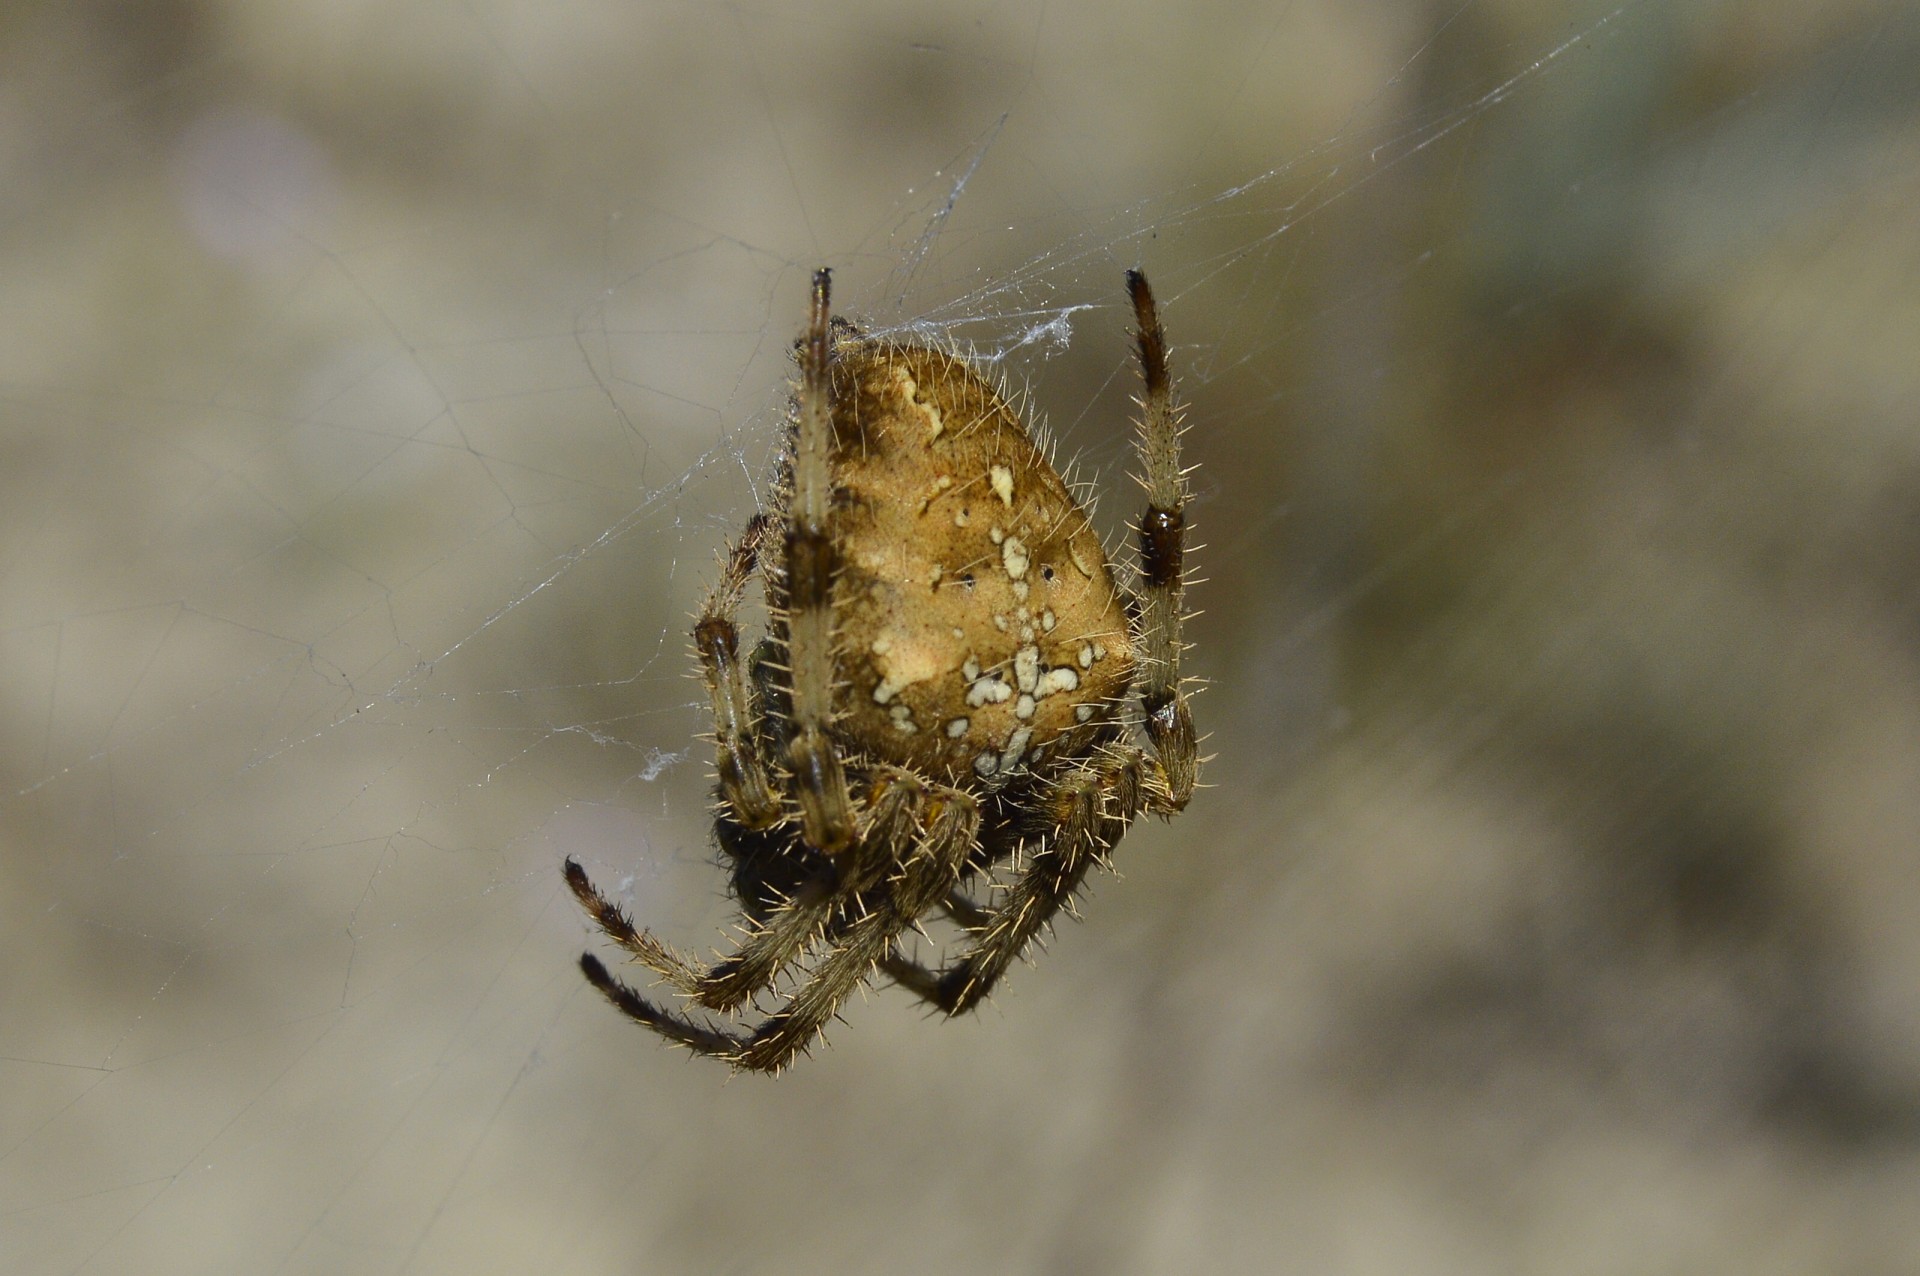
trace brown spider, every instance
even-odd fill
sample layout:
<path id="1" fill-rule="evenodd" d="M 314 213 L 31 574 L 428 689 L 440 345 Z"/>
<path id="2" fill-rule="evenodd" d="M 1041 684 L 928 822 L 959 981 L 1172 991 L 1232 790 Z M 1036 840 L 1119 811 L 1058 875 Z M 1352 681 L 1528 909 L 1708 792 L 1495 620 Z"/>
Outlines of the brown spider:
<path id="1" fill-rule="evenodd" d="M 793 965 L 813 958 L 781 1005 L 756 1023 L 718 1026 L 649 1002 L 586 953 L 579 962 L 588 980 L 626 1014 L 673 1041 L 738 1068 L 777 1072 L 814 1041 L 848 995 L 878 970 L 951 1016 L 976 1006 L 1143 811 L 1169 816 L 1185 808 L 1199 775 L 1195 732 L 1181 677 L 1185 481 L 1163 335 L 1145 277 L 1127 272 L 1144 387 L 1137 441 L 1149 506 L 1138 527 L 1138 594 L 1120 589 L 1090 520 L 1014 408 L 960 356 L 869 336 L 829 313 L 829 272 L 814 274 L 808 328 L 796 347 L 801 379 L 772 503 L 743 530 L 693 630 L 714 717 L 718 776 L 716 831 L 748 929 L 732 955 L 706 969 L 636 928 L 570 858 L 564 876 L 583 906 L 610 939 L 700 1008 L 736 1016 Z M 937 910 L 966 930 L 965 952 L 940 970 L 903 956 L 896 941 Z M 763 574 L 771 630 L 743 669 L 734 615 L 756 564 Z M 1151 754 L 1132 742 L 1135 723 L 1144 726 Z M 975 902 L 969 882 L 988 884 L 988 903 Z"/>

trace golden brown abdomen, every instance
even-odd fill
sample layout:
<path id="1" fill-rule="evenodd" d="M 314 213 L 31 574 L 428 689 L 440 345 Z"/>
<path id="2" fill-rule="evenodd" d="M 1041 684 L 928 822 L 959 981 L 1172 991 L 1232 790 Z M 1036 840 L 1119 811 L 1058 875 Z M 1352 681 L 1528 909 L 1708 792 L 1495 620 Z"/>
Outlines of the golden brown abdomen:
<path id="1" fill-rule="evenodd" d="M 834 389 L 836 503 L 831 531 L 842 557 L 833 592 L 842 679 L 834 733 L 858 751 L 957 784 L 997 786 L 1018 775 L 1040 752 L 1071 743 L 1076 730 L 1110 717 L 1132 682 L 1135 658 L 1112 574 L 1090 522 L 1003 401 L 967 364 L 943 353 L 847 338 L 837 346 Z"/>

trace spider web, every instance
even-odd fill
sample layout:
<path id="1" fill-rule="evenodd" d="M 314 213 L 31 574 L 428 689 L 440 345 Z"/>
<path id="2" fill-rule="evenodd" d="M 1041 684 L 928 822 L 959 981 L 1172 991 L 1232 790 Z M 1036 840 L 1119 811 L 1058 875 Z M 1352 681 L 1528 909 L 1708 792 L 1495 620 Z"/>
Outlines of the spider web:
<path id="1" fill-rule="evenodd" d="M 1920 929 L 1913 872 L 1920 748 L 1914 585 L 1920 313 L 1920 20 L 1897 2 L 1292 4 L 1183 15 L 1168 7 L 147 3 L 29 8 L 0 19 L 5 432 L 0 541 L 1 1263 L 19 1272 L 968 1271 L 1882 1270 L 1920 1248 Z M 641 919 L 689 948 L 721 943 L 728 912 L 707 841 L 708 759 L 684 631 L 721 546 L 761 496 L 810 269 L 834 267 L 837 308 L 870 326 L 963 345 L 1030 394 L 1118 545 L 1132 512 L 1124 268 L 1154 280 L 1189 405 L 1202 616 L 1190 627 L 1214 785 L 1177 824 L 1136 830 L 1076 925 L 977 1018 L 939 1024 L 892 991 L 850 1006 L 828 1049 L 774 1085 L 679 1061 L 584 988 L 573 961 L 589 936 L 556 871 L 573 854 Z"/>

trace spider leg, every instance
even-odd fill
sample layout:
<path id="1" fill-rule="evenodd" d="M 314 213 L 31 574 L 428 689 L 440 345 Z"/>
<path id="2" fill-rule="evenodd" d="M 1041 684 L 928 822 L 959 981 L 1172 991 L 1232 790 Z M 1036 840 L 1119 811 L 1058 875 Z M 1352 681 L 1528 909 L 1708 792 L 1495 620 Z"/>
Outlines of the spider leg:
<path id="1" fill-rule="evenodd" d="M 1180 410 L 1173 404 L 1165 338 L 1150 287 L 1141 272 L 1129 270 L 1126 279 L 1137 322 L 1137 342 L 1143 386 L 1137 445 L 1149 505 L 1137 528 L 1141 577 L 1137 629 L 1142 651 L 1140 693 L 1147 733 L 1166 772 L 1167 802 L 1154 804 L 1166 814 L 1185 808 L 1197 783 L 1199 762 L 1194 724 L 1180 676 L 1183 619 L 1186 477 L 1179 460 Z"/>
<path id="2" fill-rule="evenodd" d="M 737 1068 L 755 1066 L 742 1062 L 742 1053 L 754 1044 L 757 1034 L 728 1031 L 659 1005 L 610 973 L 594 954 L 585 953 L 579 964 L 588 981 L 627 1016 L 697 1053 L 726 1059 Z M 736 1005 L 758 990 L 748 976 L 733 974 L 729 961 L 706 973 L 641 932 L 634 933 L 629 923 L 624 936 L 603 923 L 603 929 L 646 966 L 695 999 L 737 995 Z M 791 946 L 795 954 L 813 939 L 813 917 L 808 917 L 804 933 Z M 783 941 L 767 938 L 778 927 L 761 929 L 748 943 L 761 939 L 763 952 Z M 605 902 L 589 884 L 581 901 L 594 911 L 589 899 Z M 585 880 L 574 863 L 568 860 L 568 883 Z M 857 902 L 848 906 L 867 916 L 872 911 Z M 770 967 L 774 975 L 786 964 L 783 960 Z M 822 911 L 818 916 L 831 921 L 831 909 Z M 793 909 L 789 915 L 798 920 L 801 911 Z"/>
<path id="3" fill-rule="evenodd" d="M 598 891 L 576 860 L 567 859 L 563 875 L 582 906 L 610 939 L 701 1006 L 722 1012 L 734 1010 L 775 980 L 826 928 L 836 907 L 884 878 L 886 868 L 899 862 L 911 844 L 924 798 L 923 787 L 907 771 L 881 767 L 873 782 L 867 826 L 855 853 L 843 858 L 846 871 L 837 883 L 807 881 L 764 916 L 731 955 L 707 969 L 633 924 L 624 911 Z"/>
<path id="4" fill-rule="evenodd" d="M 697 1052 L 713 1055 L 724 1055 L 734 1048 L 735 1039 L 719 1030 L 699 1024 L 655 1006 L 611 974 L 592 953 L 581 955 L 579 964 L 587 980 L 625 1014 L 668 1038 Z"/>
<path id="5" fill-rule="evenodd" d="M 801 383 L 789 498 L 789 523 L 784 542 L 784 584 L 793 732 L 785 748 L 806 844 L 833 857 L 845 851 L 854 840 L 854 816 L 843 766 L 827 730 L 833 716 L 832 695 L 836 675 L 831 591 L 838 556 L 827 525 L 832 496 L 831 446 L 833 442 L 829 271 L 815 272 L 807 333 L 800 344 Z"/>
<path id="6" fill-rule="evenodd" d="M 940 789 L 930 798 L 921 834 L 883 886 L 860 896 L 845 926 L 786 1006 L 764 1020 L 730 1058 L 736 1067 L 771 1072 L 783 1068 L 821 1033 L 846 997 L 867 978 L 891 950 L 899 934 L 938 904 L 955 885 L 979 829 L 979 809 L 972 798 L 955 790 Z"/>
<path id="7" fill-rule="evenodd" d="M 729 553 L 725 568 L 708 597 L 694 629 L 695 644 L 710 697 L 717 756 L 716 763 L 721 793 L 735 820 L 748 829 L 764 829 L 776 823 L 782 814 L 781 802 L 773 790 L 753 725 L 754 719 L 739 655 L 739 641 L 734 619 L 744 588 L 774 523 L 771 515 L 756 514 Z"/>
<path id="8" fill-rule="evenodd" d="M 1046 797 L 1044 826 L 1034 829 L 1034 851 L 999 905 L 987 909 L 981 923 L 971 927 L 972 947 L 958 962 L 936 972 L 893 951 L 881 960 L 882 969 L 899 984 L 953 1016 L 975 1007 L 990 991 L 1009 965 L 1071 900 L 1086 874 L 1120 838 L 1136 815 L 1155 800 L 1151 790 L 1164 786 L 1164 771 L 1136 748 L 1116 748 L 1102 760 L 1068 774 Z"/>
<path id="9" fill-rule="evenodd" d="M 697 964 L 645 931 L 637 929 L 624 911 L 598 891 L 578 862 L 569 857 L 562 866 L 565 879 L 583 908 L 606 935 L 638 961 L 684 991 L 691 993 L 697 989 L 704 972 Z M 588 969 L 589 979 L 594 978 L 593 971 Z"/>
<path id="10" fill-rule="evenodd" d="M 760 991 L 766 988 L 823 933 L 843 895 L 825 883 L 811 883 L 767 916 L 743 939 L 736 951 L 699 976 L 693 986 L 682 986 L 701 1006 L 721 1012 L 734 1012 Z"/>
<path id="11" fill-rule="evenodd" d="M 836 908 L 885 879 L 885 869 L 898 863 L 914 837 L 925 796 L 924 788 L 904 770 L 878 767 L 866 809 L 870 816 L 854 850 L 842 858 L 840 882 L 831 888 L 822 883 L 812 883 L 776 909 L 742 942 L 737 951 L 685 988 L 701 1006 L 731 1012 L 774 981 L 827 927 Z"/>
<path id="12" fill-rule="evenodd" d="M 580 963 L 589 981 L 630 1017 L 696 1052 L 721 1057 L 740 1069 L 777 1071 L 816 1038 L 850 992 L 864 981 L 901 931 L 934 907 L 955 884 L 978 831 L 979 812 L 971 796 L 944 788 L 929 802 L 920 786 L 902 772 L 898 781 L 878 795 L 859 861 L 890 866 L 890 871 L 869 871 L 876 884 L 866 892 L 823 891 L 824 901 L 791 906 L 765 926 L 734 957 L 705 973 L 631 925 L 620 910 L 599 894 L 576 863 L 567 861 L 567 881 L 608 935 L 647 966 L 706 1005 L 732 996 L 734 1006 L 771 981 L 824 927 L 832 946 L 816 963 L 788 1003 L 748 1033 L 729 1032 L 657 1005 L 615 977 L 590 953 Z"/>

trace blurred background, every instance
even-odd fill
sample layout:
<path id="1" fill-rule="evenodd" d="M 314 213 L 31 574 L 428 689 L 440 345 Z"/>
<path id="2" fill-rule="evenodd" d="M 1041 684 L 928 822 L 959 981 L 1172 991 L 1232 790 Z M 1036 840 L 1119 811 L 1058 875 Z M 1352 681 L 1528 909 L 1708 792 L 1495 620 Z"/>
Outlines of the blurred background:
<path id="1" fill-rule="evenodd" d="M 0 10 L 0 1266 L 15 1273 L 811 1272 L 1896 1273 L 1920 1261 L 1920 9 L 1897 0 L 1378 3 L 723 5 L 563 0 L 86 0 Z M 1118 535 L 1132 511 L 1123 269 L 1144 267 L 1159 291 L 1198 463 L 1193 643 L 1212 784 L 1177 823 L 1137 828 L 1071 923 L 974 1018 L 940 1023 L 885 987 L 849 1005 L 827 1048 L 776 1082 L 685 1059 L 612 1011 L 577 975 L 590 935 L 557 874 L 568 854 L 680 946 L 721 946 L 730 912 L 706 837 L 708 758 L 684 631 L 719 547 L 763 493 L 808 271 L 833 266 L 839 308 L 870 325 L 962 341 L 1032 396 Z"/>

